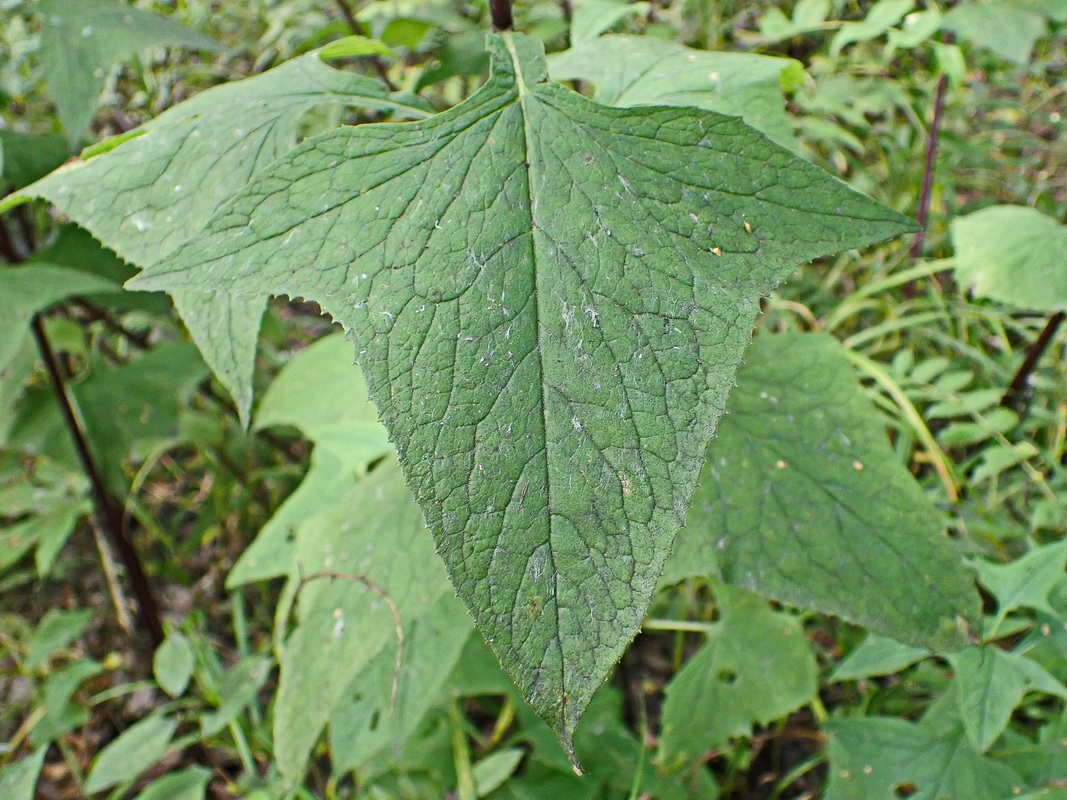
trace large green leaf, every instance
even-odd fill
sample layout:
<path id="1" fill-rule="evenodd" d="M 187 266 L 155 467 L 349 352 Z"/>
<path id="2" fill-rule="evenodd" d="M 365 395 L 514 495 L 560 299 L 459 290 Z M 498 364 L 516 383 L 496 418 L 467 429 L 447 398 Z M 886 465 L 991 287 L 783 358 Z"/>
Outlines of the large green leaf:
<path id="1" fill-rule="evenodd" d="M 341 129 L 309 140 L 256 178 L 216 215 L 199 236 L 133 280 L 131 287 L 249 299 L 279 294 L 313 298 L 349 330 L 370 388 L 457 589 L 510 674 L 566 741 L 595 689 L 636 631 L 690 499 L 706 447 L 749 335 L 760 297 L 807 258 L 882 239 L 911 228 L 911 223 L 791 155 L 736 119 L 686 108 L 605 108 L 547 80 L 540 41 L 516 33 L 489 37 L 495 65 L 488 84 L 462 104 L 429 120 Z"/>
<path id="2" fill-rule="evenodd" d="M 42 19 L 40 54 L 46 79 L 68 138 L 73 144 L 79 141 L 99 103 L 107 72 L 112 65 L 146 48 L 163 45 L 178 45 L 205 50 L 219 49 L 215 41 L 164 16 L 133 7 L 122 0 L 38 0 L 37 9 Z"/>
<path id="3" fill-rule="evenodd" d="M 863 395 L 842 347 L 826 335 L 787 334 L 758 336 L 738 374 L 738 382 L 709 453 L 688 524 L 664 573 L 665 583 L 693 575 L 721 574 L 728 582 L 794 605 L 837 615 L 908 644 L 945 651 L 967 644 L 956 620 L 978 627 L 979 603 L 970 572 L 942 532 L 942 518 L 892 452 L 878 416 Z"/>
<path id="4" fill-rule="evenodd" d="M 549 75 L 556 80 L 580 79 L 592 82 L 596 87 L 595 99 L 602 104 L 623 107 L 655 105 L 690 106 L 741 117 L 745 122 L 785 147 L 795 148 L 790 119 L 784 110 L 783 86 L 802 74 L 800 65 L 793 60 L 742 53 L 708 52 L 649 37 L 605 36 L 548 56 Z"/>
<path id="5" fill-rule="evenodd" d="M 986 208 L 972 214 L 953 218 L 951 232 L 956 253 L 955 272 L 960 284 L 971 288 L 976 296 L 989 298 L 1029 309 L 1049 311 L 1067 310 L 1067 271 L 1062 257 L 1067 247 L 1067 227 L 1035 209 L 1020 206 L 1000 205 Z"/>
<path id="6" fill-rule="evenodd" d="M 769 608 L 766 600 L 750 593 L 720 585 L 715 588 L 721 620 L 710 630 L 707 644 L 668 682 L 662 718 L 661 756 L 668 764 L 677 761 L 694 761 L 705 752 L 723 744 L 733 737 L 751 735 L 754 724 L 766 724 L 795 710 L 813 697 L 818 687 L 818 672 L 814 655 L 797 616 Z"/>
<path id="7" fill-rule="evenodd" d="M 361 106 L 415 118 L 427 113 L 410 101 L 389 95 L 379 84 L 366 77 L 328 67 L 314 51 L 266 73 L 206 91 L 156 117 L 114 148 L 83 161 L 74 161 L 15 195 L 11 202 L 37 197 L 49 200 L 121 256 L 142 268 L 156 262 L 182 243 L 257 173 L 296 144 L 302 118 L 312 107 L 323 104 Z M 243 416 L 249 412 L 252 397 L 251 380 L 259 324 L 265 305 L 263 298 L 177 293 L 174 299 L 207 360 L 237 401 Z"/>

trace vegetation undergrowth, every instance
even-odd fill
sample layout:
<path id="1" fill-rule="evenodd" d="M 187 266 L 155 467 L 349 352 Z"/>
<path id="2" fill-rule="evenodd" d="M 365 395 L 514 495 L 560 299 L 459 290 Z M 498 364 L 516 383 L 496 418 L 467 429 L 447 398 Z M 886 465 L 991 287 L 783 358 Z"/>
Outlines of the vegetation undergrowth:
<path id="1" fill-rule="evenodd" d="M 1067 797 L 1067 266 L 1067 103 L 1067 5 L 1061 0 L 853 1 L 493 0 L 256 0 L 11 0 L 0 10 L 0 446 L 0 799 L 203 800 L 207 798 L 648 798 L 1008 800 Z"/>

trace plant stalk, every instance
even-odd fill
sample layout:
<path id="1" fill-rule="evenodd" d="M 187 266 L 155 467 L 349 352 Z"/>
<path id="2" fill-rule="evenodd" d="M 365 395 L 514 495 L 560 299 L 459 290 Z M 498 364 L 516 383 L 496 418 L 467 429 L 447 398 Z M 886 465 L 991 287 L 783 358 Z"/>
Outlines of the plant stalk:
<path id="1" fill-rule="evenodd" d="M 500 32 L 511 30 L 514 25 L 511 0 L 490 0 L 490 11 L 494 31 Z"/>
<path id="2" fill-rule="evenodd" d="M 1067 316 L 1064 311 L 1058 311 L 1051 315 L 1042 331 L 1028 350 L 1022 363 L 1002 397 L 999 405 L 1019 412 L 1025 405 L 1030 388 L 1029 381 L 1041 357 L 1052 341 L 1059 327 Z"/>
<path id="3" fill-rule="evenodd" d="M 117 502 L 108 490 L 90 450 L 86 436 L 76 415 L 56 357 L 39 316 L 35 316 L 31 324 L 32 332 L 43 360 L 66 426 L 86 475 L 90 482 L 96 510 L 107 538 L 123 563 L 134 594 L 136 598 L 139 623 L 147 634 L 154 649 L 162 643 L 165 637 L 156 598 L 141 561 L 122 524 L 122 516 Z"/>

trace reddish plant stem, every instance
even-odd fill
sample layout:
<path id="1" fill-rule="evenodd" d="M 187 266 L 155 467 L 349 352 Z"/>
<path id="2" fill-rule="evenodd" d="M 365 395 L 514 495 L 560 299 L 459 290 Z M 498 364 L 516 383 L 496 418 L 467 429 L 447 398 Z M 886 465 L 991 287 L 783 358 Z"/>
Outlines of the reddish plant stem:
<path id="1" fill-rule="evenodd" d="M 52 348 L 39 316 L 35 315 L 31 324 L 31 330 L 44 363 L 65 424 L 85 473 L 90 482 L 95 508 L 105 534 L 122 561 L 137 602 L 139 620 L 154 648 L 164 641 L 164 634 L 157 601 L 141 561 L 123 526 L 119 504 L 108 491 L 93 457 L 84 432 L 74 411 L 57 356 Z M 5 222 L 0 218 L 0 252 L 10 264 L 19 264 L 26 260 L 15 245 Z M 32 247 L 32 241 L 26 244 Z"/>
<path id="2" fill-rule="evenodd" d="M 490 0 L 490 12 L 494 31 L 500 32 L 513 29 L 514 24 L 511 0 Z"/>
<path id="3" fill-rule="evenodd" d="M 910 250 L 911 258 L 919 258 L 922 253 L 928 221 L 932 194 L 934 173 L 948 79 L 947 75 L 942 74 L 939 79 L 935 93 L 934 106 L 930 127 L 927 137 L 923 179 L 915 218 L 922 228 L 915 235 Z M 915 281 L 910 281 L 903 286 L 903 295 L 910 300 L 916 293 Z M 944 44 L 954 43 L 954 35 L 947 31 L 943 36 Z M 950 9 L 958 4 L 959 0 L 953 0 L 949 4 Z M 940 282 L 940 276 L 934 279 Z"/>
<path id="4" fill-rule="evenodd" d="M 1042 331 L 1028 350 L 1024 359 L 1000 401 L 1000 406 L 1019 411 L 1025 404 L 1026 396 L 1029 391 L 1029 381 L 1041 357 L 1052 341 L 1059 327 L 1067 316 L 1062 310 L 1051 315 Z"/>
<path id="5" fill-rule="evenodd" d="M 334 0 L 336 5 L 353 35 L 366 37 L 367 33 L 364 26 L 360 23 L 346 0 Z M 390 91 L 396 91 L 396 87 L 390 79 L 384 62 L 376 55 L 371 55 L 366 58 L 375 69 L 382 81 Z"/>
<path id="6" fill-rule="evenodd" d="M 84 432 L 76 415 L 55 354 L 39 317 L 35 316 L 31 324 L 32 331 L 46 368 L 65 423 L 85 473 L 90 482 L 96 510 L 109 541 L 117 552 L 125 568 L 137 602 L 138 618 L 154 649 L 164 641 L 164 632 L 155 595 L 141 561 L 124 528 L 118 503 L 107 489 L 90 449 Z"/>
<path id="7" fill-rule="evenodd" d="M 947 87 L 947 76 L 943 75 L 939 78 L 935 96 L 933 115 L 928 135 L 923 180 L 915 218 L 922 227 L 915 235 L 909 252 L 913 258 L 918 258 L 921 254 L 925 239 L 925 230 L 928 220 L 933 184 L 933 180 L 945 95 Z"/>

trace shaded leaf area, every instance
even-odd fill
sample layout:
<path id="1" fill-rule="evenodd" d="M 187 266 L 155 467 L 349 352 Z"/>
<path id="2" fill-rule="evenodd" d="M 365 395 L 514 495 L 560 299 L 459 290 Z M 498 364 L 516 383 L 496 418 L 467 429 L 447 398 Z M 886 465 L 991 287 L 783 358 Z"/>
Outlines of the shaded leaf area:
<path id="1" fill-rule="evenodd" d="M 274 734 L 279 768 L 289 780 L 299 780 L 314 743 L 344 698 L 345 693 L 375 655 L 384 648 L 396 652 L 397 633 L 392 612 L 394 606 L 402 624 L 411 623 L 431 609 L 450 589 L 444 569 L 434 551 L 433 541 L 394 460 L 377 467 L 343 495 L 333 498 L 329 508 L 302 523 L 296 533 L 296 557 L 300 578 L 292 579 L 299 588 L 298 624 L 284 644 L 275 712 Z"/>
<path id="2" fill-rule="evenodd" d="M 331 68 L 313 51 L 264 74 L 210 89 L 152 119 L 113 149 L 84 161 L 72 162 L 14 196 L 12 202 L 33 197 L 47 199 L 124 258 L 142 269 L 158 261 L 187 239 L 254 175 L 296 145 L 302 120 L 312 107 L 331 104 L 374 109 L 404 117 L 427 116 L 417 98 L 390 95 L 380 84 L 364 76 Z M 197 293 L 187 296 L 179 291 L 173 298 L 205 357 L 235 399 L 245 418 L 251 406 L 255 346 L 265 302 L 261 299 Z"/>
<path id="3" fill-rule="evenodd" d="M 680 534 L 673 557 L 665 571 L 664 582 L 674 582 L 688 576 L 721 574 L 727 582 L 797 606 L 834 614 L 911 645 L 945 652 L 967 644 L 959 622 L 978 628 L 979 604 L 971 575 L 951 543 L 941 535 L 942 518 L 892 452 L 877 414 L 865 398 L 841 346 L 828 335 L 784 334 L 755 338 L 708 456 L 688 527 Z"/>
<path id="4" fill-rule="evenodd" d="M 791 121 L 784 108 L 783 88 L 794 88 L 803 75 L 800 63 L 788 59 L 741 53 L 713 52 L 692 49 L 675 43 L 647 37 L 603 36 L 548 56 L 549 75 L 556 80 L 584 80 L 596 85 L 596 101 L 610 106 L 627 107 L 656 105 L 689 106 L 739 117 L 780 145 L 792 149 L 796 147 Z M 630 4 L 620 6 L 624 10 L 634 7 Z"/>
<path id="5" fill-rule="evenodd" d="M 685 108 L 607 109 L 546 80 L 540 42 L 511 34 L 489 37 L 495 66 L 488 84 L 461 105 L 426 121 L 345 128 L 312 139 L 275 164 L 223 207 L 198 237 L 135 279 L 129 286 L 254 299 L 276 294 L 313 298 L 349 330 L 370 389 L 458 590 L 511 675 L 566 741 L 590 696 L 636 631 L 683 515 L 757 308 L 757 299 L 807 258 L 889 237 L 910 227 L 909 221 L 812 168 L 736 119 Z"/>
<path id="6" fill-rule="evenodd" d="M 365 781 L 373 780 L 376 774 L 388 771 L 392 759 L 397 758 L 429 710 L 446 702 L 448 681 L 471 633 L 472 621 L 464 606 L 457 598 L 446 593 L 427 612 L 404 626 L 404 655 L 397 685 L 396 706 L 391 708 L 392 687 L 397 673 L 394 648 L 385 647 L 358 673 L 334 708 L 330 723 L 330 750 L 334 768 L 339 774 L 352 769 Z"/>
<path id="7" fill-rule="evenodd" d="M 167 775 L 155 781 L 148 787 L 137 795 L 133 800 L 203 800 L 212 775 L 211 771 L 204 767 L 192 766 Z"/>
<path id="8" fill-rule="evenodd" d="M 469 640 L 447 685 L 452 693 L 477 700 L 492 696 L 508 696 L 515 705 L 516 732 L 503 742 L 510 746 L 523 746 L 528 752 L 517 774 L 489 796 L 490 800 L 538 800 L 547 796 L 595 800 L 602 798 L 622 800 L 634 792 L 664 800 L 686 800 L 692 797 L 713 799 L 719 795 L 712 775 L 706 770 L 665 774 L 650 763 L 652 753 L 643 751 L 643 743 L 621 717 L 622 693 L 614 686 L 603 686 L 597 691 L 575 733 L 575 752 L 585 774 L 576 777 L 571 763 L 559 748 L 556 735 L 517 692 L 511 680 L 501 669 L 493 654 L 476 633 Z M 408 745 L 409 752 L 420 745 L 413 742 Z"/>
<path id="9" fill-rule="evenodd" d="M 161 15 L 133 7 L 120 0 L 40 0 L 36 7 L 42 21 L 40 55 L 48 87 L 55 101 L 59 118 L 70 142 L 78 144 L 98 105 L 108 71 L 114 64 L 147 48 L 164 45 L 177 45 L 203 50 L 214 50 L 220 47 L 213 39 Z"/>
<path id="10" fill-rule="evenodd" d="M 84 379 L 70 386 L 71 393 L 78 407 L 89 443 L 106 482 L 118 496 L 124 496 L 130 487 L 121 467 L 129 459 L 144 459 L 155 445 L 178 441 L 181 434 L 178 423 L 180 411 L 199 383 L 208 376 L 208 370 L 196 348 L 189 344 L 166 341 L 134 360 L 112 369 L 98 363 Z M 9 443 L 49 457 L 77 472 L 80 465 L 56 399 L 49 388 L 28 391 L 11 430 Z"/>
<path id="11" fill-rule="evenodd" d="M 299 353 L 281 370 L 264 395 L 255 418 L 255 430 L 289 427 L 297 429 L 314 444 L 309 470 L 297 490 L 287 498 L 241 556 L 227 577 L 227 586 L 233 587 L 259 580 L 292 574 L 296 566 L 295 535 L 300 525 L 325 509 L 357 482 L 370 463 L 391 452 L 387 434 L 367 396 L 366 385 L 358 368 L 354 366 L 351 346 L 338 334 L 324 338 Z"/>
<path id="12" fill-rule="evenodd" d="M 769 609 L 766 599 L 718 583 L 715 590 L 719 619 L 709 630 L 707 642 L 668 683 L 662 717 L 660 757 L 666 765 L 691 762 L 735 737 L 751 735 L 753 726 L 784 717 L 812 699 L 818 687 L 818 672 L 815 658 L 799 620 L 793 614 Z"/>
<path id="13" fill-rule="evenodd" d="M 864 719 L 831 721 L 823 726 L 830 735 L 828 748 L 830 760 L 829 779 L 825 794 L 826 800 L 892 800 L 903 796 L 918 800 L 1003 800 L 1011 796 L 1022 783 L 1021 777 L 1005 764 L 983 756 L 972 749 L 959 722 L 943 730 L 938 729 L 927 720 L 917 723 L 887 717 L 871 717 Z"/>
<path id="14" fill-rule="evenodd" d="M 27 186 L 61 166 L 70 154 L 69 145 L 62 135 L 27 133 L 0 128 L 0 183 L 4 184 L 0 189 L 5 189 L 9 186 L 20 188 Z"/>
<path id="15" fill-rule="evenodd" d="M 954 218 L 950 226 L 956 254 L 954 267 L 956 276 L 961 285 L 969 286 L 975 295 L 1033 310 L 1050 311 L 1067 310 L 1067 273 L 1062 259 L 1067 248 L 1067 228 L 1055 219 L 1032 208 L 1020 206 L 1000 205 L 986 208 L 972 214 Z"/>
<path id="16" fill-rule="evenodd" d="M 176 698 L 184 692 L 192 677 L 195 664 L 194 652 L 188 639 L 181 632 L 171 631 L 161 645 L 156 649 L 153 659 L 153 674 L 160 687 L 169 695 Z"/>

